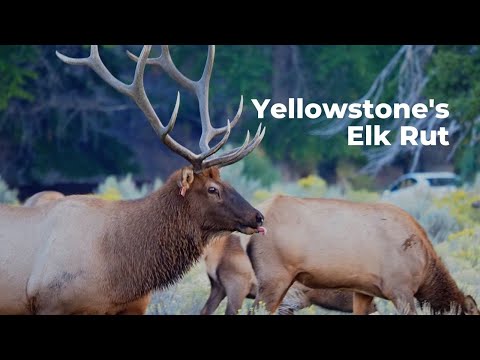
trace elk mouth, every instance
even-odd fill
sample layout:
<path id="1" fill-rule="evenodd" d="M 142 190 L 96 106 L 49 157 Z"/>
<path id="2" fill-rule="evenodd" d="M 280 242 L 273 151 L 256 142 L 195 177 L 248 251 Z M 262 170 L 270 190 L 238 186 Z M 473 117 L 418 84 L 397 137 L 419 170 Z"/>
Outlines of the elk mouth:
<path id="1" fill-rule="evenodd" d="M 265 235 L 267 234 L 267 230 L 265 227 L 261 226 L 256 227 L 244 226 L 239 226 L 237 229 L 237 231 L 241 232 L 248 235 L 252 235 L 256 233 L 263 234 L 261 235 Z"/>

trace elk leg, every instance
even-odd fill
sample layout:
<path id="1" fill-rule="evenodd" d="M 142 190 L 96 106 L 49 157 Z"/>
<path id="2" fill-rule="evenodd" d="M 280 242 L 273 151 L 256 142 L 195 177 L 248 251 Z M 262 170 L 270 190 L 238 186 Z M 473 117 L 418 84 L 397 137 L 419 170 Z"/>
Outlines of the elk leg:
<path id="1" fill-rule="evenodd" d="M 373 297 L 372 296 L 357 292 L 354 292 L 353 297 L 353 314 L 358 315 L 367 315 L 370 313 L 372 301 L 373 301 Z"/>
<path id="2" fill-rule="evenodd" d="M 288 290 L 293 283 L 294 279 L 290 277 L 286 278 L 278 279 L 272 279 L 267 282 L 259 284 L 259 290 L 258 294 L 254 303 L 254 308 L 257 308 L 260 303 L 264 303 L 267 311 L 272 314 L 276 311 Z"/>
<path id="3" fill-rule="evenodd" d="M 242 306 L 244 300 L 250 292 L 251 285 L 249 279 L 241 276 L 237 276 L 225 281 L 222 278 L 222 283 L 225 284 L 225 288 L 228 300 L 225 315 L 237 315 Z"/>
<path id="4" fill-rule="evenodd" d="M 397 292 L 392 296 L 391 300 L 399 314 L 413 315 L 417 314 L 415 306 L 414 296 L 410 292 L 404 291 L 406 292 Z"/>
<path id="5" fill-rule="evenodd" d="M 284 306 L 282 303 L 279 307 L 278 312 L 279 315 L 294 315 L 294 313 L 295 309 L 291 307 L 287 306 Z"/>
<path id="6" fill-rule="evenodd" d="M 225 298 L 226 294 L 224 289 L 222 285 L 216 282 L 209 277 L 211 285 L 211 291 L 208 299 L 200 313 L 202 315 L 209 315 L 213 314 L 218 307 L 222 300 Z"/>
<path id="7" fill-rule="evenodd" d="M 295 312 L 308 307 L 313 304 L 308 297 L 305 292 L 298 288 L 298 286 L 293 285 L 289 289 L 283 299 L 278 309 L 278 315 L 294 315 Z"/>

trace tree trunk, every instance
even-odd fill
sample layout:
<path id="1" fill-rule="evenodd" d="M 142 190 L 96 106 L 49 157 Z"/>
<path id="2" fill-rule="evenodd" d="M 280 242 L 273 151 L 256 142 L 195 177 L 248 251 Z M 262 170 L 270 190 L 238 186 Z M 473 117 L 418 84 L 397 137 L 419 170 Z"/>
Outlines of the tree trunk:
<path id="1" fill-rule="evenodd" d="M 291 79 L 291 47 L 288 45 L 274 45 L 272 53 L 272 103 L 280 102 L 287 104 L 290 90 L 289 86 L 292 84 Z"/>

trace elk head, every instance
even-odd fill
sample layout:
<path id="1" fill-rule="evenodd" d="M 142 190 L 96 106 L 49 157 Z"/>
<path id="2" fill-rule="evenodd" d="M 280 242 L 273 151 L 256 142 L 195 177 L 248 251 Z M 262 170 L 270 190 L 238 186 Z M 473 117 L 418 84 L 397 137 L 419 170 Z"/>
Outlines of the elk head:
<path id="1" fill-rule="evenodd" d="M 221 180 L 218 167 L 211 167 L 198 174 L 194 174 L 192 167 L 186 167 L 174 173 L 171 177 L 171 181 L 176 181 L 179 189 L 179 195 L 184 197 L 183 201 L 187 204 L 190 213 L 197 214 L 192 220 L 200 219 L 202 229 L 207 232 L 238 231 L 248 234 L 252 234 L 258 232 L 265 233 L 265 229 L 261 226 L 264 219 L 262 214 L 256 210 L 231 186 Z"/>
<path id="2" fill-rule="evenodd" d="M 131 98 L 145 115 L 162 142 L 170 149 L 191 163 L 191 167 L 184 168 L 174 173 L 167 182 L 175 182 L 178 186 L 178 194 L 198 216 L 204 229 L 208 231 L 238 231 L 248 234 L 257 232 L 264 233 L 263 222 L 263 215 L 249 204 L 235 189 L 221 180 L 218 169 L 241 160 L 256 148 L 264 137 L 265 127 L 260 124 L 252 141 L 248 130 L 244 144 L 219 156 L 215 155 L 227 141 L 233 128 L 238 122 L 241 116 L 243 107 L 243 96 L 241 97 L 238 110 L 232 121 L 228 120 L 226 126 L 216 128 L 211 125 L 208 105 L 209 85 L 214 61 L 215 47 L 210 44 L 204 70 L 200 79 L 196 81 L 187 78 L 178 70 L 171 58 L 168 45 L 163 45 L 161 55 L 156 58 L 148 58 L 153 45 L 144 45 L 139 57 L 127 52 L 128 56 L 136 63 L 135 75 L 131 84 L 124 83 L 113 76 L 101 60 L 97 45 L 91 45 L 90 56 L 86 58 L 72 58 L 56 52 L 57 56 L 65 63 L 73 65 L 83 65 L 91 68 L 107 83 L 119 92 Z M 164 126 L 148 99 L 144 86 L 144 72 L 147 64 L 160 67 L 164 71 L 174 80 L 197 97 L 199 106 L 202 132 L 199 142 L 200 153 L 196 154 L 174 140 L 170 134 L 175 124 L 180 102 L 180 95 L 178 91 L 176 102 L 168 124 Z M 210 148 L 210 142 L 213 138 L 224 135 L 214 146 Z"/>

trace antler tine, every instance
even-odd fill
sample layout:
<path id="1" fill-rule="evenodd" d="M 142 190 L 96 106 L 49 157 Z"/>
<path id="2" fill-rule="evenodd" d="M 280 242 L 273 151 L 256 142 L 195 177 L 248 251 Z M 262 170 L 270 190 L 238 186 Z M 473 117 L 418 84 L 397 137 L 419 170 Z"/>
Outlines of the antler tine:
<path id="1" fill-rule="evenodd" d="M 265 135 L 266 127 L 262 128 L 262 124 L 260 124 L 256 134 L 252 141 L 248 143 L 249 133 L 247 131 L 247 136 L 245 141 L 243 145 L 224 154 L 218 157 L 204 161 L 203 166 L 206 168 L 213 166 L 223 167 L 234 163 L 239 161 L 245 157 L 253 151 L 260 143 Z"/>
<path id="2" fill-rule="evenodd" d="M 170 149 L 190 162 L 197 168 L 201 166 L 198 159 L 198 156 L 174 140 L 169 134 L 175 124 L 178 112 L 180 100 L 180 96 L 179 91 L 177 94 L 176 103 L 169 122 L 165 127 L 157 115 L 145 92 L 144 83 L 144 76 L 145 66 L 149 61 L 148 57 L 151 50 L 152 45 L 144 45 L 141 52 L 140 57 L 135 58 L 137 63 L 134 78 L 131 84 L 126 84 L 114 77 L 104 64 L 101 59 L 99 54 L 98 45 L 92 45 L 89 58 L 74 58 L 68 57 L 56 51 L 57 58 L 68 64 L 87 66 L 93 70 L 108 84 L 121 93 L 132 98 L 145 115 L 157 134 Z"/>
<path id="3" fill-rule="evenodd" d="M 163 134 L 163 138 L 164 138 L 172 131 L 174 126 L 176 122 L 178 112 L 179 108 L 180 100 L 180 94 L 181 93 L 177 92 L 177 98 L 175 104 L 174 110 L 173 111 L 169 122 L 167 125 L 165 130 Z"/>
<path id="4" fill-rule="evenodd" d="M 130 95 L 130 90 L 128 85 L 115 78 L 105 66 L 100 58 L 98 49 L 98 45 L 92 45 L 90 51 L 90 56 L 86 58 L 74 58 L 68 57 L 64 55 L 57 51 L 56 52 L 57 57 L 64 62 L 71 65 L 80 65 L 89 67 L 93 70 L 106 82 L 110 85 L 116 90 L 126 95 Z M 137 68 L 139 67 L 141 62 L 137 63 Z"/>
<path id="5" fill-rule="evenodd" d="M 160 56 L 155 58 L 150 58 L 147 60 L 147 64 L 157 66 L 167 73 L 172 79 L 188 90 L 194 93 L 196 92 L 196 82 L 189 79 L 184 75 L 180 72 L 173 62 L 170 54 L 168 45 L 162 45 L 162 52 Z M 138 57 L 129 51 L 127 49 L 127 54 L 130 59 L 138 63 Z"/>
<path id="6" fill-rule="evenodd" d="M 244 149 L 241 153 L 233 155 L 230 155 L 228 158 L 223 156 L 215 159 L 211 159 L 205 166 L 209 167 L 213 166 L 222 167 L 235 163 L 241 160 L 253 151 L 258 145 L 262 139 L 263 137 L 256 140 L 258 141 L 252 142 L 249 145 L 249 146 Z"/>
<path id="7" fill-rule="evenodd" d="M 260 143 L 262 141 L 265 134 L 266 129 L 265 126 L 259 136 L 255 139 L 243 150 L 239 150 L 237 154 L 228 159 L 223 159 L 220 164 L 216 166 L 223 167 L 232 164 L 239 161 L 245 157 L 253 151 Z"/>
<path id="8" fill-rule="evenodd" d="M 209 111 L 209 89 L 210 81 L 213 69 L 213 65 L 215 54 L 215 46 L 209 44 L 207 58 L 202 76 L 197 83 L 196 94 L 198 101 L 201 121 L 202 129 L 202 134 L 199 143 L 200 150 L 203 152 L 207 152 L 210 148 L 209 143 L 216 135 L 212 126 Z"/>
<path id="9" fill-rule="evenodd" d="M 238 122 L 242 114 L 243 108 L 243 95 L 241 95 L 239 106 L 237 112 L 235 116 L 231 122 L 231 128 L 233 128 Z M 214 136 L 220 135 L 224 133 L 226 130 L 226 126 L 219 128 L 214 128 L 213 130 L 215 134 Z"/>
<path id="10" fill-rule="evenodd" d="M 221 141 L 220 141 L 212 148 L 202 153 L 199 157 L 202 161 L 218 151 L 227 141 L 230 135 L 231 129 L 230 121 L 228 119 L 227 124 L 227 130 L 224 136 Z"/>
<path id="11" fill-rule="evenodd" d="M 173 62 L 170 53 L 168 45 L 162 45 L 162 52 L 160 56 L 155 58 L 151 58 L 147 60 L 147 64 L 157 66 L 167 73 L 171 78 L 182 86 L 196 95 L 198 101 L 202 128 L 202 134 L 199 143 L 199 147 L 202 152 L 199 157 L 206 158 L 205 154 L 213 155 L 209 143 L 214 137 L 225 134 L 227 130 L 227 126 L 216 128 L 212 127 L 209 111 L 209 86 L 213 68 L 215 53 L 215 46 L 209 44 L 207 58 L 201 78 L 197 81 L 192 81 L 180 72 Z M 239 107 L 234 118 L 230 123 L 231 130 L 237 124 L 241 116 L 243 108 L 243 96 L 241 96 Z M 128 57 L 134 61 L 138 62 L 138 57 L 127 51 Z"/>

